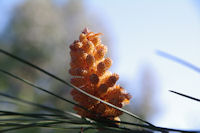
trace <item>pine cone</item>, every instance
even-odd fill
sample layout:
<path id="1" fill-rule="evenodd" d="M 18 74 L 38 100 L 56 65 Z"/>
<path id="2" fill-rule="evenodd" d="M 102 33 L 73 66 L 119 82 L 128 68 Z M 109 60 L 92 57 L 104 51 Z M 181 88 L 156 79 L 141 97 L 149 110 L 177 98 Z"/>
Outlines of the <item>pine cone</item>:
<path id="1" fill-rule="evenodd" d="M 79 35 L 79 40 L 75 40 L 73 44 L 70 45 L 70 50 L 71 60 L 69 73 L 73 76 L 71 83 L 76 86 L 90 94 L 95 96 L 116 106 L 121 108 L 126 104 L 128 104 L 131 97 L 130 94 L 126 93 L 124 89 L 120 86 L 115 84 L 119 78 L 119 75 L 115 73 L 112 73 L 108 70 L 112 64 L 112 60 L 109 58 L 103 58 L 107 52 L 107 47 L 101 43 L 99 36 L 101 33 L 94 34 L 96 33 L 90 32 L 87 28 Z M 71 92 L 73 99 L 86 108 L 99 116 L 112 120 L 120 120 L 118 116 L 122 114 L 122 112 L 115 109 L 89 97 L 74 89 Z M 92 118 L 96 118 L 97 115 L 95 115 L 80 108 L 74 107 L 78 114 L 84 117 Z"/>

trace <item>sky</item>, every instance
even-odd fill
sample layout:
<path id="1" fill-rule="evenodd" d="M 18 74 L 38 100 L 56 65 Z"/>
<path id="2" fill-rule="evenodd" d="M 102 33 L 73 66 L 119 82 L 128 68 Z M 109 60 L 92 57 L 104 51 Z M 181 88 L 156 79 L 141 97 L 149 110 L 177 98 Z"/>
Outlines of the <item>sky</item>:
<path id="1" fill-rule="evenodd" d="M 176 128 L 189 129 L 200 129 L 200 120 L 196 119 L 199 115 L 200 109 L 199 103 L 180 97 L 169 92 L 170 89 L 190 95 L 195 97 L 200 98 L 200 87 L 199 80 L 200 82 L 199 74 L 187 68 L 158 56 L 155 53 L 156 50 L 161 50 L 172 54 L 192 63 L 197 66 L 200 66 L 200 59 L 199 61 L 200 53 L 199 51 L 200 47 L 200 12 L 198 4 L 196 1 L 186 0 L 175 0 L 162 1 L 154 0 L 150 1 L 146 0 L 123 0 L 125 1 L 114 0 L 106 1 L 108 0 L 95 1 L 89 0 L 88 3 L 100 13 L 104 16 L 110 28 L 113 32 L 114 54 L 116 54 L 114 61 L 114 66 L 113 71 L 119 73 L 120 79 L 125 80 L 129 90 L 134 94 L 134 90 L 131 90 L 136 83 L 138 82 L 134 80 L 137 79 L 138 73 L 144 65 L 150 66 L 156 74 L 157 79 L 160 83 L 158 90 L 159 94 L 158 101 L 162 107 L 162 113 L 152 120 L 156 125 Z M 95 10 L 91 8 L 90 10 Z"/>
<path id="2" fill-rule="evenodd" d="M 0 3 L 0 34 L 2 33 L 8 23 L 11 16 L 13 12 L 14 7 L 20 4 L 20 2 L 21 4 L 23 0 L 1 0 Z"/>
<path id="3" fill-rule="evenodd" d="M 153 1 L 145 0 L 88 0 L 84 2 L 91 14 L 95 11 L 104 20 L 107 30 L 111 36 L 113 60 L 114 60 L 112 71 L 117 72 L 120 76 L 120 82 L 126 81 L 127 90 L 133 94 L 137 91 L 137 78 L 140 74 L 139 71 L 143 70 L 144 66 L 149 66 L 155 74 L 154 73 L 155 78 L 159 83 L 157 87 L 158 98 L 156 99 L 162 108 L 161 112 L 155 118 L 151 120 L 155 125 L 174 128 L 189 129 L 200 129 L 200 118 L 199 120 L 200 105 L 196 102 L 173 94 L 168 91 L 170 89 L 190 95 L 200 99 L 200 75 L 197 73 L 181 65 L 156 55 L 156 50 L 161 50 L 169 53 L 188 61 L 197 66 L 200 66 L 200 17 L 200 7 L 198 2 L 194 0 L 169 0 L 165 1 L 151 0 Z M 4 28 L 10 13 L 12 12 L 12 7 L 20 3 L 23 0 L 0 0 L 0 32 Z"/>

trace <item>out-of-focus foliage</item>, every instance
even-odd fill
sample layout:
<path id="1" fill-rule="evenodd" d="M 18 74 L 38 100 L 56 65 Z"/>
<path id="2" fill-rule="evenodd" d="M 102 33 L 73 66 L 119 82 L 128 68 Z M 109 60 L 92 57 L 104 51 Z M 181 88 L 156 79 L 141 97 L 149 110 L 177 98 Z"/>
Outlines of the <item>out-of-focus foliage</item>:
<path id="1" fill-rule="evenodd" d="M 103 32 L 103 24 L 98 20 L 98 16 L 93 16 L 88 13 L 83 1 L 81 0 L 69 0 L 65 2 L 61 5 L 52 0 L 25 0 L 22 5 L 18 6 L 15 10 L 11 19 L 6 29 L 0 39 L 0 43 L 1 47 L 14 54 L 24 59 L 28 60 L 37 65 L 49 71 L 66 80 L 69 80 L 68 70 L 70 61 L 68 47 L 78 36 L 81 31 L 86 27 Z M 68 88 L 64 85 L 32 69 L 31 68 L 8 57 L 1 55 L 0 58 L 0 63 L 1 67 L 35 83 L 53 91 L 57 94 L 69 98 L 69 94 L 70 88 Z M 35 91 L 34 89 L 4 75 L 0 75 L 1 82 L 0 89 L 5 91 L 11 94 L 28 100 L 46 104 L 51 106 L 55 106 L 61 109 L 65 109 L 72 110 L 72 106 L 70 106 L 56 99 L 38 91 Z M 19 111 L 36 110 L 32 108 L 15 108 Z M 97 21 L 101 25 L 95 25 Z M 7 106 L 3 106 L 3 108 L 8 108 Z"/>
<path id="2" fill-rule="evenodd" d="M 22 4 L 16 8 L 8 25 L 2 36 L 0 38 L 0 46 L 6 50 L 43 68 L 66 80 L 70 79 L 68 72 L 70 59 L 68 46 L 76 40 L 82 30 L 86 27 L 96 32 L 101 32 L 105 34 L 102 40 L 105 45 L 109 45 L 109 41 L 107 33 L 101 18 L 94 12 L 88 12 L 86 2 L 82 0 L 67 0 L 61 4 L 57 4 L 56 0 L 25 0 Z M 6 70 L 31 81 L 34 83 L 52 91 L 57 94 L 64 97 L 70 98 L 69 88 L 31 68 L 8 57 L 1 55 L 0 58 L 0 66 Z M 0 89 L 10 94 L 21 98 L 55 107 L 64 110 L 72 111 L 72 106 L 41 92 L 27 86 L 22 83 L 4 75 L 0 75 L 1 84 L 0 85 Z M 141 90 L 142 94 L 140 95 L 145 99 L 140 99 L 141 103 L 138 103 L 134 110 L 139 115 L 146 119 L 148 114 L 152 112 L 152 107 L 149 107 L 152 95 L 149 93 L 154 87 L 151 83 L 151 75 L 149 76 L 147 72 L 140 84 L 142 84 Z M 24 111 L 39 112 L 40 110 L 31 107 L 27 108 L 22 107 L 8 106 L 6 104 L 0 107 L 2 109 L 14 109 L 17 111 Z M 23 132 L 50 132 L 53 130 L 39 129 L 28 129 Z M 108 54 L 111 49 L 109 48 Z M 137 104 L 137 101 L 133 102 Z M 22 130 L 18 132 L 22 133 Z"/>

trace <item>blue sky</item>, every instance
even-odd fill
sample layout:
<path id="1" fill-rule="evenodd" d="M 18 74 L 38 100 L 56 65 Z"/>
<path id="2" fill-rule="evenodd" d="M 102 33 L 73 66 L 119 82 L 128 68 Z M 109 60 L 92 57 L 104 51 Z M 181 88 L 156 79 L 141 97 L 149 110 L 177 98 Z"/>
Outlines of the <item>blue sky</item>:
<path id="1" fill-rule="evenodd" d="M 199 75 L 191 70 L 173 62 L 160 57 L 155 54 L 155 51 L 159 49 L 189 61 L 197 66 L 200 66 L 200 18 L 200 10 L 198 1 L 188 0 L 172 0 L 162 1 L 154 0 L 150 1 L 146 0 L 98 0 L 87 0 L 85 3 L 89 11 L 97 13 L 104 20 L 109 33 L 111 34 L 112 48 L 113 57 L 115 57 L 112 71 L 119 73 L 121 82 L 126 81 L 126 87 L 134 96 L 134 92 L 137 91 L 137 77 L 140 76 L 138 71 L 140 71 L 144 65 L 150 66 L 153 70 L 158 81 L 160 82 L 158 86 L 159 97 L 157 99 L 158 103 L 163 107 L 161 113 L 151 121 L 157 125 L 175 128 L 192 129 L 198 129 L 200 124 L 200 119 L 198 120 L 200 108 L 197 103 L 168 92 L 169 88 L 195 97 L 200 98 L 200 79 Z M 5 24 L 13 6 L 23 0 L 0 0 L 0 31 Z"/>
<path id="2" fill-rule="evenodd" d="M 134 87 L 137 82 L 137 78 L 139 72 L 144 64 L 148 64 L 154 71 L 160 84 L 158 90 L 160 97 L 157 99 L 163 108 L 162 113 L 158 115 L 159 116 L 152 121 L 160 126 L 164 126 L 178 128 L 199 128 L 200 121 L 195 118 L 199 116 L 200 108 L 197 103 L 177 96 L 168 92 L 169 89 L 171 89 L 200 98 L 200 85 L 199 83 L 200 79 L 198 74 L 180 65 L 160 57 L 155 54 L 155 51 L 159 49 L 177 56 L 189 61 L 197 66 L 200 66 L 200 59 L 199 61 L 200 53 L 199 51 L 200 47 L 200 12 L 198 2 L 189 0 L 175 0 L 161 1 L 155 0 L 151 1 L 145 0 L 123 0 L 125 1 L 114 0 L 106 1 L 108 0 L 94 1 L 90 0 L 89 3 L 105 16 L 105 21 L 109 23 L 110 28 L 113 32 L 114 48 L 114 53 L 117 58 L 115 59 L 113 71 L 118 72 L 121 80 L 125 80 L 128 85 L 128 89 L 133 93 L 138 89 Z M 136 90 L 132 90 L 133 87 Z"/>

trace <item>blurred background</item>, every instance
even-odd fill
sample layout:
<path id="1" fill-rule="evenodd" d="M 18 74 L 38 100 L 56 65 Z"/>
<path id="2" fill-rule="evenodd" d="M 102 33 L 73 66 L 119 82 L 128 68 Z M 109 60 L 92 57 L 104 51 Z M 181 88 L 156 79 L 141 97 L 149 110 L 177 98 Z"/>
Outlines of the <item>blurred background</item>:
<path id="1" fill-rule="evenodd" d="M 114 63 L 109 71 L 119 73 L 120 77 L 118 83 L 126 89 L 133 97 L 130 104 L 124 108 L 134 113 L 158 126 L 183 129 L 200 129 L 200 106 L 197 102 L 172 94 L 167 90 L 172 90 L 184 93 L 200 99 L 200 75 L 186 67 L 156 55 L 156 50 L 161 50 L 182 58 L 197 66 L 200 66 L 200 2 L 197 0 L 175 0 L 162 1 L 154 0 L 150 1 L 146 0 L 57 0 L 0 0 L 0 48 L 22 57 L 68 81 L 70 77 L 68 73 L 70 59 L 69 56 L 69 45 L 78 38 L 82 30 L 87 27 L 93 31 L 103 33 L 102 39 L 104 44 L 108 46 L 108 56 L 112 58 Z M 71 99 L 70 94 L 70 88 L 52 79 L 47 76 L 1 54 L 0 57 L 0 67 L 5 69 L 33 82 L 62 96 Z M 72 111 L 72 106 L 34 89 L 4 75 L 0 74 L 0 91 L 25 99 L 57 107 L 64 110 L 68 110 Z M 2 103 L 0 109 L 27 111 L 33 111 L 38 109 L 31 107 L 21 107 Z M 123 114 L 122 120 L 134 121 Z M 44 129 L 32 129 L 32 132 L 44 132 Z"/>

